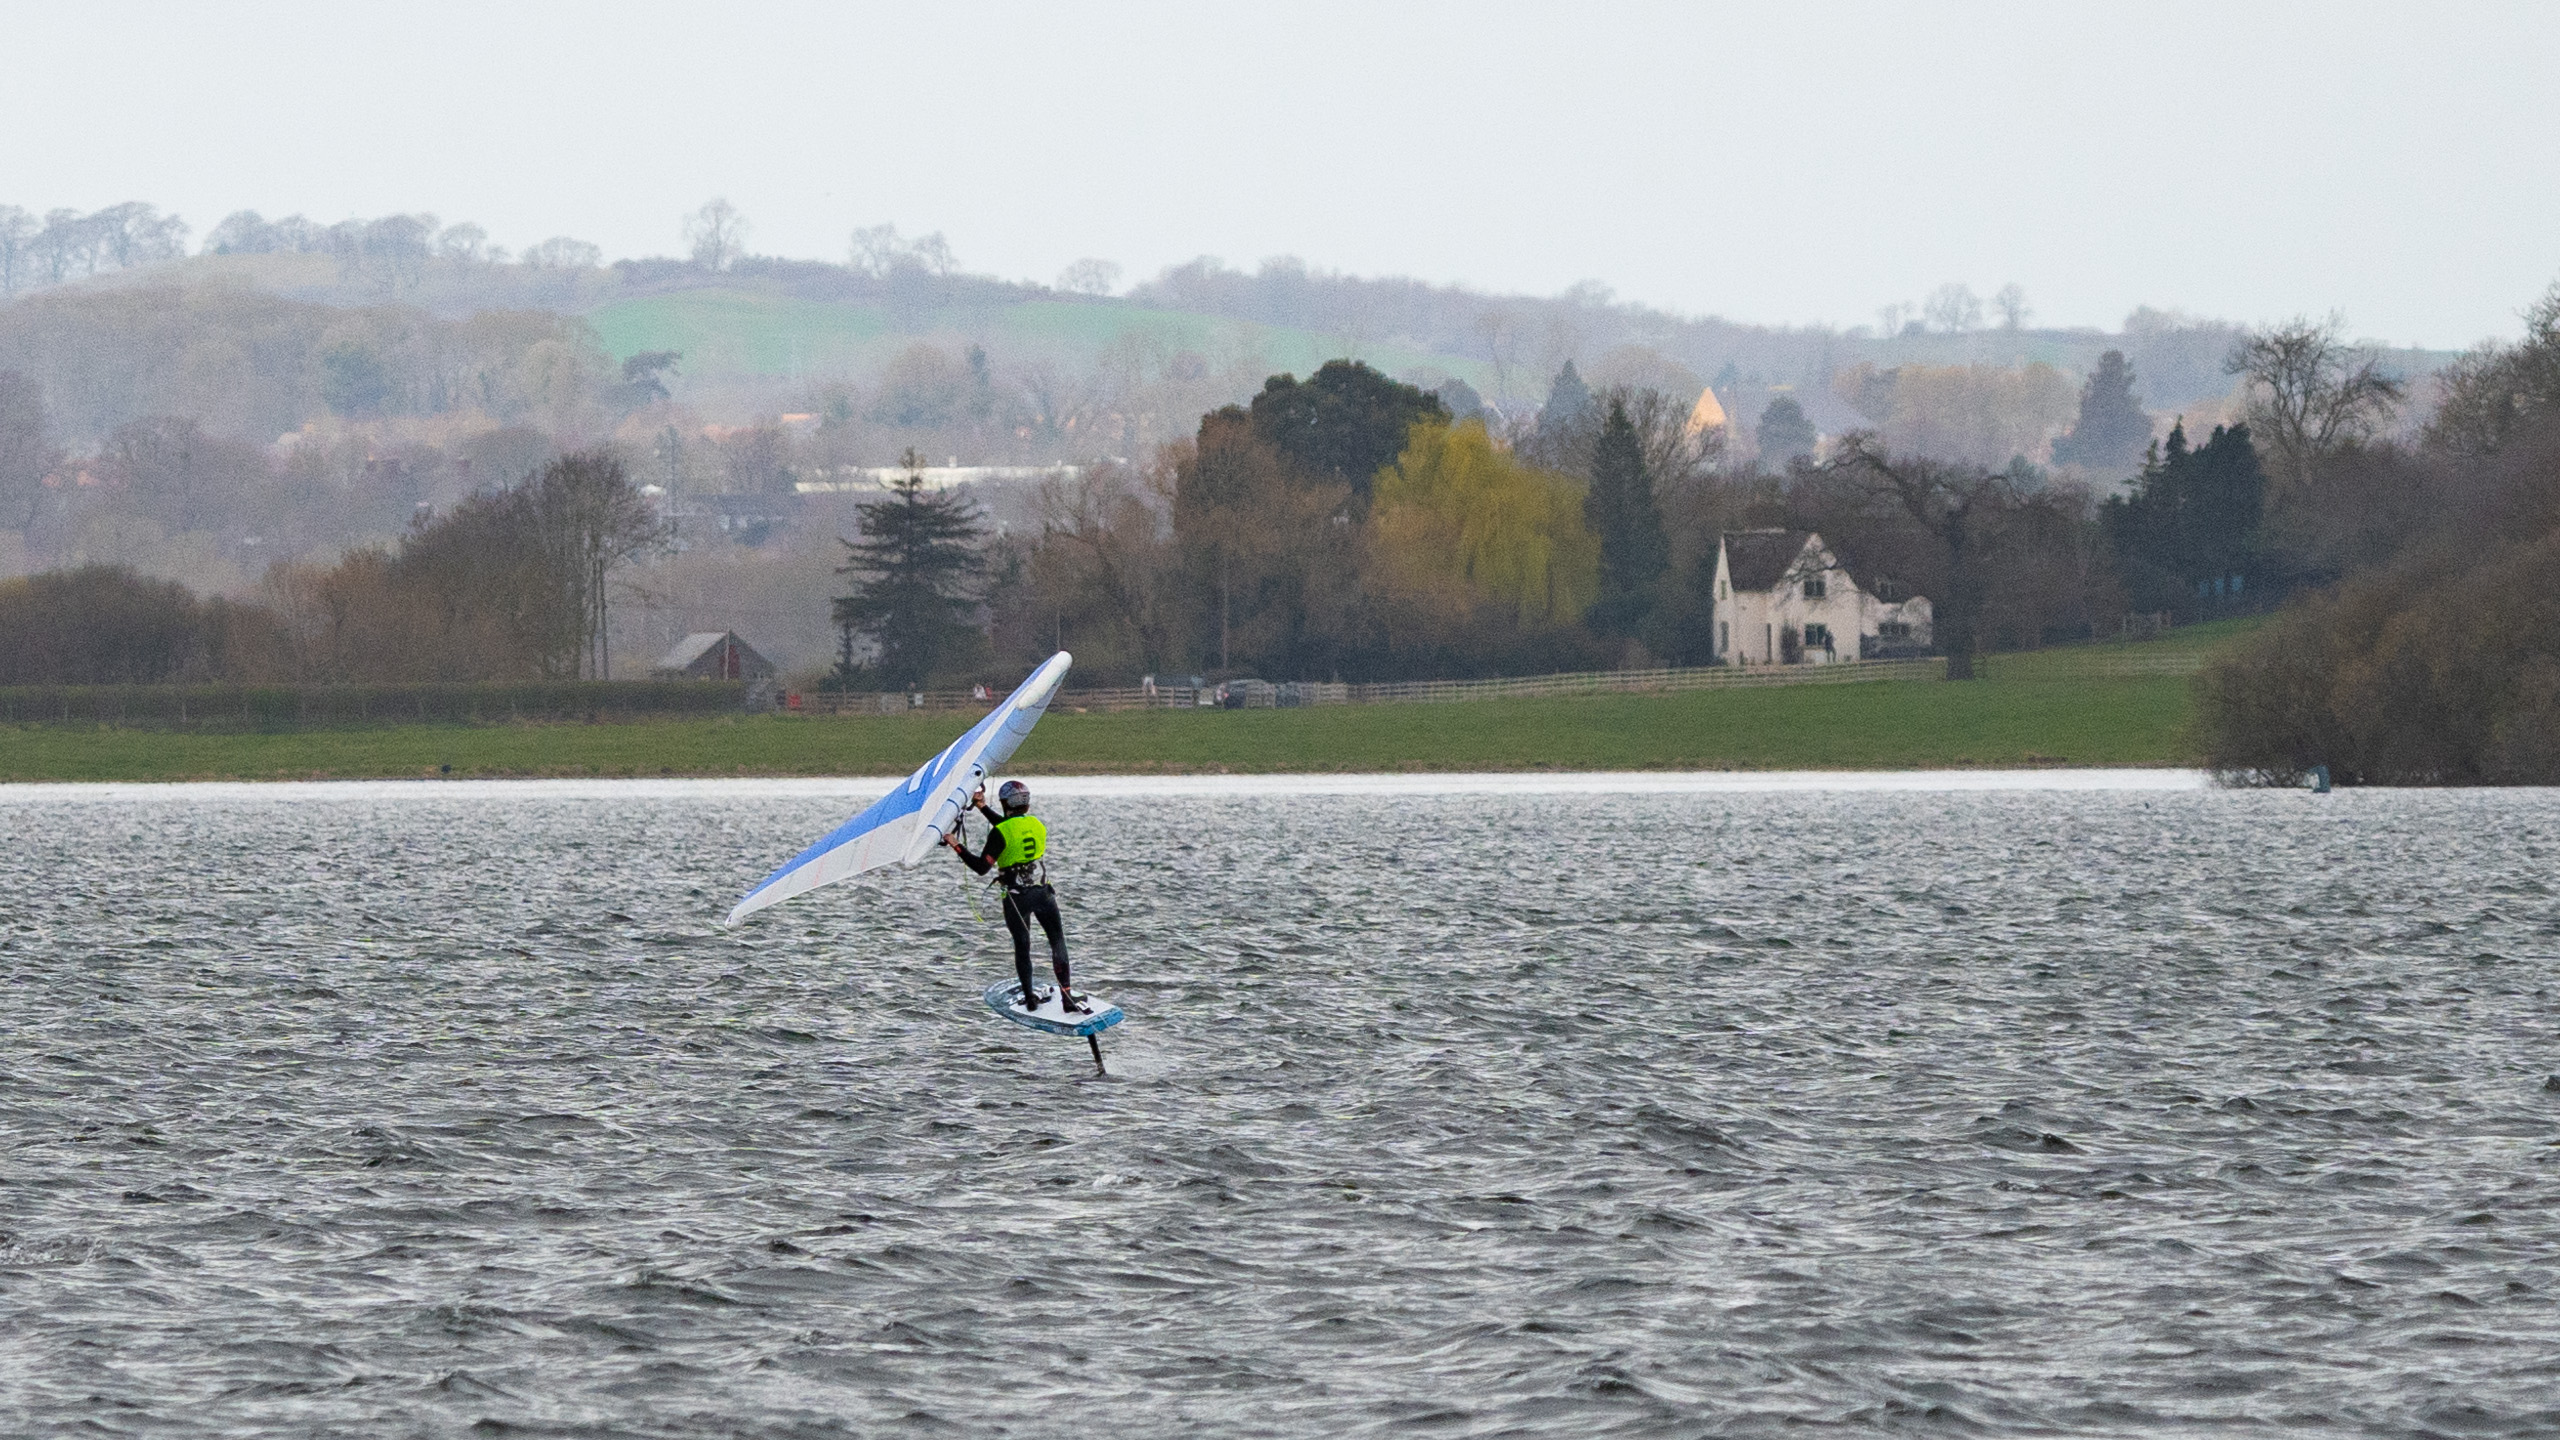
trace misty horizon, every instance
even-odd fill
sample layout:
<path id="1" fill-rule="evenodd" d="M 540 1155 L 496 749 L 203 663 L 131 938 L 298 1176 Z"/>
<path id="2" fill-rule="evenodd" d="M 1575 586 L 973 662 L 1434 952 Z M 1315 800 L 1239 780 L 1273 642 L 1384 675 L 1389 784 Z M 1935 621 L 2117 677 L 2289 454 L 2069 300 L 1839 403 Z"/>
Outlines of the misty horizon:
<path id="1" fill-rule="evenodd" d="M 1294 254 L 1268 255 L 1248 268 L 1205 253 L 1137 278 L 1106 257 L 1083 256 L 1049 279 L 974 269 L 940 231 L 906 233 L 891 222 L 852 230 L 846 254 L 835 257 L 767 253 L 752 248 L 753 217 L 731 210 L 737 233 L 705 269 L 724 273 L 741 262 L 838 268 L 877 277 L 902 267 L 1011 287 L 1143 304 L 1185 275 L 1421 287 L 1449 296 L 1486 301 L 1550 303 L 1770 331 L 1854 339 L 2008 331 L 2115 337 L 2146 329 L 2243 329 L 2247 322 L 2164 304 L 2140 303 L 2112 325 L 2037 323 L 2032 296 L 2013 283 L 1986 295 L 1960 279 L 1943 282 L 1924 295 L 1876 306 L 1871 321 L 1769 322 L 1715 312 L 1691 312 L 1618 292 L 1602 279 L 1583 279 L 1551 295 L 1493 291 L 1433 276 L 1362 274 L 1312 263 Z M 85 215 L 68 207 L 15 206 L 0 198 L 0 298 L 193 258 L 278 251 L 330 255 L 374 227 L 406 224 L 414 229 L 420 257 L 540 270 L 594 270 L 704 262 L 699 245 L 689 258 L 682 243 L 649 253 L 617 255 L 572 234 L 555 233 L 514 248 L 501 243 L 477 222 L 422 209 L 324 222 L 296 213 L 270 217 L 255 208 L 234 209 L 200 235 L 184 217 L 132 199 Z M 109 243 L 91 238 L 69 263 L 73 272 L 48 276 L 34 245 L 42 232 L 109 222 L 126 213 L 140 214 L 147 237 L 140 252 L 114 260 Z M 2450 353 L 2447 348 L 2402 344 L 2352 331 L 2355 344 L 2372 350 Z M 235 230 L 244 225 L 269 232 L 263 244 L 240 245 Z M 702 212 L 727 201 L 717 196 L 680 220 L 680 242 Z M 2352 321 L 2333 308 L 2329 318 Z"/>
<path id="2" fill-rule="evenodd" d="M 1343 275 L 1414 276 L 1491 295 L 1554 296 L 1595 277 L 1625 299 L 1670 313 L 1776 326 L 1854 327 L 1953 280 L 1986 296 L 2017 283 L 2048 327 L 2109 327 L 2143 304 L 2256 325 L 2341 311 L 2355 334 L 2443 351 L 2517 333 L 2517 309 L 2559 274 L 2560 191 L 2511 181 L 2491 156 L 2545 152 L 2558 120 L 2537 97 L 2560 48 L 2560 14 L 2515 9 L 2428 27 L 2372 5 L 2299 14 L 2160 2 L 2084 20 L 2011 4 L 1945 14 L 1844 5 L 1813 12 L 1633 4 L 1561 20 L 1543 10 L 1368 15 L 1313 6 L 1281 31 L 1206 12 L 997 6 L 965 15 L 778 3 L 733 11 L 722 34 L 779 43 L 664 44 L 687 11 L 457 5 L 437 27 L 293 2 L 209 10 L 146 3 L 113 22 L 31 9 L 12 28 L 31 65 L 0 98 L 16 199 L 94 210 L 141 195 L 207 226 L 245 200 L 316 217 L 381 215 L 425 200 L 519 248 L 566 229 L 620 259 L 668 252 L 679 214 L 718 194 L 755 219 L 757 252 L 837 261 L 854 229 L 889 221 L 939 232 L 977 271 L 1043 281 L 1090 255 L 1144 277 L 1210 254 L 1244 265 L 1289 254 Z M 92 104 L 98 74 L 120 75 L 116 106 Z"/>

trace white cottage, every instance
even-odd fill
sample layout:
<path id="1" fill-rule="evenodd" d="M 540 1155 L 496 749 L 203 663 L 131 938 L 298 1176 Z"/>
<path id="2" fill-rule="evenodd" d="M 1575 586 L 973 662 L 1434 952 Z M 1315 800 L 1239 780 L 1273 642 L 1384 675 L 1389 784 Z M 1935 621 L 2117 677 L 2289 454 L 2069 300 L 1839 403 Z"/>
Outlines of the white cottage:
<path id="1" fill-rule="evenodd" d="M 1826 663 L 1920 653 L 1931 645 L 1933 610 L 1930 600 L 1916 596 L 1897 602 L 1883 602 L 1856 582 L 1816 531 L 1768 529 L 1726 532 L 1720 538 L 1715 577 L 1715 655 L 1732 664 Z"/>

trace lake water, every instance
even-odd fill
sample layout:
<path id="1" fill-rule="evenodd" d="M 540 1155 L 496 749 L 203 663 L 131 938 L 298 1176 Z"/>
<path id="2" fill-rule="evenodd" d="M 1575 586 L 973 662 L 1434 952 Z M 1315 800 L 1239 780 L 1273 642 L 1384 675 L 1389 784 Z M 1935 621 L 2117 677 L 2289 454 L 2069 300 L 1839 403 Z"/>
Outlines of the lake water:
<path id="1" fill-rule="evenodd" d="M 1053 783 L 1038 786 L 1081 979 L 1127 1008 L 1098 1081 L 1083 1046 L 1006 1026 L 977 997 L 1010 963 L 951 862 L 821 891 L 731 931 L 716 922 L 737 893 L 878 790 L 874 783 L 0 788 L 0 1432 L 126 1435 L 1747 1435 L 1788 1433 L 2526 1435 L 2560 1430 L 2560 792 L 2230 793 L 2183 774 L 2027 777 L 1699 777 Z"/>

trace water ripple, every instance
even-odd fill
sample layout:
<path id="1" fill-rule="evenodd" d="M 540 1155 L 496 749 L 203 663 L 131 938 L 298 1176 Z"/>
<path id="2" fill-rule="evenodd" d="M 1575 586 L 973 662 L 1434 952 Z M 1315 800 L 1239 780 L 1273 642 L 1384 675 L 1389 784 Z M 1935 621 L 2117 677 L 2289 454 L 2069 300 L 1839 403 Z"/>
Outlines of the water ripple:
<path id="1" fill-rule="evenodd" d="M 1475 786 L 1434 778 L 1390 793 L 1348 782 L 1057 785 L 1044 803 L 1082 973 L 1132 1011 L 1099 1082 L 1077 1046 L 1003 1026 L 975 998 L 1004 965 L 1002 929 L 973 918 L 956 865 L 826 891 L 731 932 L 715 922 L 735 894 L 847 808 L 841 785 L 22 789 L 0 797 L 0 1024 L 0 1413 L 11 1432 L 837 1436 L 891 1433 L 1343 1435 L 1982 1434 L 2545 1434 L 2560 1426 L 2560 1164 L 2554 975 L 2560 806 L 2552 792 L 2290 795 L 2127 789 L 1522 780 Z"/>

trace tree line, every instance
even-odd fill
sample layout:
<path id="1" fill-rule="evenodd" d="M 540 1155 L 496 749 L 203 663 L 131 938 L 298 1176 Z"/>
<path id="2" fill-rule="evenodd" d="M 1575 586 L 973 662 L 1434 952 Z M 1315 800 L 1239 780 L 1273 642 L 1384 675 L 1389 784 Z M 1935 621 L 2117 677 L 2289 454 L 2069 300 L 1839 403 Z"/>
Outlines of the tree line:
<path id="1" fill-rule="evenodd" d="M 61 207 L 39 215 L 17 205 L 0 204 L 0 297 L 96 274 L 183 256 L 189 227 L 182 219 L 140 202 L 127 202 L 88 213 Z"/>
<path id="2" fill-rule="evenodd" d="M 1713 662 L 1714 556 L 1725 531 L 1770 526 L 1818 529 L 1846 556 L 1858 581 L 1890 599 L 1931 595 L 1960 675 L 1974 650 L 2089 635 L 2122 616 L 2123 596 L 2093 490 L 2021 464 L 1990 471 L 1896 451 L 1872 434 L 1851 435 L 1820 460 L 1801 450 L 1781 472 L 1730 461 L 1723 430 L 1692 425 L 1686 401 L 1644 387 L 1589 388 L 1568 363 L 1532 424 L 1501 426 L 1354 361 L 1334 361 L 1306 379 L 1274 375 L 1248 404 L 1210 410 L 1191 436 L 1138 463 L 1100 465 L 1044 487 L 1040 533 L 990 542 L 962 499 L 911 487 L 864 510 L 865 542 L 850 542 L 838 683 L 902 687 L 954 682 L 983 667 L 1018 668 L 1059 646 L 1077 650 L 1083 673 L 1114 683 L 1173 673 L 1354 680 Z M 914 535 L 932 558 L 910 558 L 882 537 Z"/>
<path id="3" fill-rule="evenodd" d="M 1457 287 L 1329 274 L 1284 256 L 1247 275 L 1202 258 L 1128 290 L 1124 298 L 1318 335 L 1350 355 L 1385 341 L 1422 347 L 1446 359 L 1408 374 L 1428 387 L 1463 369 L 1509 420 L 1531 409 L 1546 375 L 1574 355 L 1614 382 L 1672 390 L 1706 383 L 1751 394 L 1754 410 L 1770 389 L 1827 390 L 1861 366 L 1889 377 L 1885 385 L 1856 383 L 1856 397 L 1871 410 L 1901 381 L 1901 399 L 1868 416 L 1900 448 L 1929 448 L 1929 424 L 1961 419 L 1953 444 L 2034 455 L 2043 433 L 2004 438 L 2003 431 L 2033 431 L 2067 387 L 2055 370 L 2011 363 L 2028 313 L 2019 295 L 1994 296 L 2001 328 L 1980 329 L 1983 304 L 1961 285 L 1943 287 L 1928 307 L 1894 307 L 1882 328 L 1783 330 L 1662 314 L 1585 284 L 1557 297 L 1486 296 Z M 606 302 L 722 283 L 798 299 L 883 305 L 898 329 L 933 331 L 954 311 L 1038 302 L 1104 303 L 1118 286 L 1118 266 L 1096 257 L 1077 261 L 1048 285 L 969 274 L 941 234 L 908 235 L 885 223 L 855 230 L 840 261 L 796 260 L 752 253 L 748 217 L 714 199 L 681 219 L 682 254 L 605 263 L 598 246 L 561 235 L 510 252 L 478 225 L 417 211 L 333 222 L 236 210 L 207 230 L 195 254 L 212 260 L 293 256 L 295 264 L 228 265 L 221 272 L 291 297 L 344 309 L 404 304 L 443 318 L 479 311 L 587 312 Z M 1178 384 L 1215 374 L 1228 397 L 1241 393 L 1252 343 L 1241 328 L 1222 343 L 1169 344 L 1134 324 L 1132 352 L 1071 365 L 1043 344 L 996 357 L 1004 401 L 1019 399 L 1030 423 L 965 427 L 946 419 L 900 421 L 911 433 L 880 438 L 873 462 L 912 442 L 947 451 L 953 441 L 1039 451 L 1041 460 L 1095 453 L 1093 425 L 1110 423 L 1112 452 L 1134 455 L 1185 427 L 1201 399 Z M 0 296 L 188 254 L 185 222 L 137 202 L 88 213 L 0 206 Z M 2038 351 L 2082 365 L 2112 342 L 2141 364 L 2164 403 L 2209 399 L 2233 328 L 2173 313 L 2139 310 L 2114 342 L 2078 332 L 2036 331 Z M 796 378 L 789 380 L 722 371 L 724 386 L 757 390 L 759 404 L 814 413 L 827 398 Z M 180 413 L 233 429 L 208 411 L 170 409 L 138 397 L 121 418 Z M 863 385 L 862 410 L 916 413 Z M 239 354 L 198 358 L 198 369 L 241 371 Z M 258 366 L 273 352 L 244 338 L 238 349 Z M 2008 411 L 1995 423 L 1980 411 L 1986 396 Z M 112 427 L 69 420 L 75 435 Z M 1122 372 L 1162 371 L 1150 386 Z M 855 375 L 826 375 L 839 391 Z"/>
<path id="4" fill-rule="evenodd" d="M 2560 783 L 2560 285 L 2527 310 L 2524 339 L 2472 350 L 2442 377 L 2443 395 L 2431 421 L 2412 443 L 2376 438 L 2376 414 L 2397 397 L 2398 381 L 2312 333 L 2251 350 L 2250 361 L 2264 370 L 2262 434 L 2272 437 L 2264 552 L 2303 581 L 2300 600 L 2202 677 L 2202 724 L 2210 763 L 2233 777 L 2292 784 L 2318 765 L 2346 784 Z"/>
<path id="5" fill-rule="evenodd" d="M 443 226 L 433 214 L 407 213 L 322 224 L 297 214 L 270 221 L 252 209 L 232 212 L 207 233 L 199 253 L 207 255 L 313 254 L 333 257 L 342 280 L 389 292 L 417 287 L 431 259 L 490 266 L 517 262 L 531 269 L 588 269 L 603 263 L 599 246 L 561 235 L 527 247 L 520 257 L 490 243 L 485 228 L 469 221 Z M 61 207 L 38 213 L 17 205 L 0 204 L 0 298 L 105 273 L 185 257 L 191 228 L 184 219 L 141 202 L 127 202 L 89 213 Z"/>
<path id="6" fill-rule="evenodd" d="M 360 546 L 327 565 L 278 564 L 269 570 L 251 598 L 199 600 L 187 587 L 113 566 L 86 566 L 0 581 L 0 684 L 100 684 L 196 681 L 285 682 L 499 681 L 594 678 L 609 672 L 607 610 L 614 574 L 663 541 L 663 523 L 617 456 L 590 450 L 557 458 L 513 483 L 490 488 L 412 526 L 395 544 Z"/>
<path id="7" fill-rule="evenodd" d="M 1930 596 L 1953 676 L 1978 652 L 2111 633 L 2130 608 L 2200 620 L 2413 565 L 2419 537 L 2502 535 L 2522 503 L 2484 480 L 2535 454 L 2560 302 L 2545 301 L 2526 344 L 2467 356 L 2422 442 L 2387 438 L 2401 385 L 2324 321 L 2260 331 L 2227 358 L 2249 398 L 2248 418 L 2192 443 L 2183 425 L 2145 453 L 2133 484 L 2116 496 L 2017 459 L 1995 468 L 1899 449 L 1884 430 L 1855 432 L 1819 449 L 1777 402 L 1759 416 L 1764 461 L 1735 459 L 1723 430 L 1692 425 L 1685 400 L 1651 387 L 1586 385 L 1568 363 L 1533 418 L 1508 423 L 1451 385 L 1428 391 L 1348 360 L 1268 379 L 1248 403 L 1210 408 L 1185 439 L 1045 486 L 1036 532 L 992 536 L 967 501 L 911 483 L 864 509 L 831 604 L 843 638 L 833 683 L 887 688 L 965 682 L 1073 647 L 1097 681 L 1177 673 L 1358 680 L 1710 661 L 1714 548 L 1725 531 L 1772 526 L 1821 530 L 1863 585 L 1887 599 Z M 370 678 L 546 678 L 599 673 L 607 577 L 666 538 L 630 473 L 660 458 L 625 446 L 526 463 L 521 482 L 478 490 L 330 566 L 277 566 L 252 598 L 228 603 L 179 660 L 102 662 L 101 674 Z M 165 425 L 123 434 L 95 460 L 184 525 L 246 460 L 203 432 Z M 2131 365 L 2114 356 L 2083 384 L 2065 444 L 2129 449 L 2141 414 Z M 0 473 L 44 459 L 28 387 L 0 379 Z M 11 602 L 76 615 L 56 577 L 38 577 Z M 115 643 L 100 654 L 167 655 L 168 648 Z"/>
<path id="8" fill-rule="evenodd" d="M 245 288 L 136 286 L 46 292 L 0 307 L 0 365 L 39 387 L 58 434 L 91 441 L 133 421 L 184 416 L 219 432 L 266 441 L 319 419 L 362 420 L 474 412 L 508 423 L 591 429 L 616 414 L 620 370 L 582 320 L 541 311 L 489 311 L 449 320 L 398 304 L 340 307 L 299 301 Z"/>
<path id="9" fill-rule="evenodd" d="M 1686 406 L 1648 387 L 1588 387 L 1568 362 L 1532 420 L 1503 424 L 1449 385 L 1430 393 L 1343 360 L 1306 379 L 1274 375 L 1249 404 L 1210 410 L 1192 435 L 1137 463 L 1102 465 L 1046 488 L 1039 534 L 987 542 L 960 501 L 912 489 L 865 521 L 930 525 L 940 550 L 928 577 L 875 547 L 850 554 L 840 684 L 955 682 L 977 667 L 1021 668 L 1059 645 L 1078 650 L 1085 674 L 1126 683 L 1151 672 L 1352 680 L 1711 661 L 1714 548 L 1725 531 L 1773 526 L 1821 531 L 1860 583 L 1887 600 L 1929 596 L 1952 678 L 1969 676 L 1976 653 L 2115 634 L 2135 615 L 2182 623 L 2256 611 L 2388 564 L 2415 535 L 2463 507 L 2449 481 L 2415 476 L 2422 454 L 2385 437 L 2405 388 L 2333 321 L 2301 320 L 2243 334 L 2223 360 L 2244 399 L 2245 418 L 2192 439 L 2182 423 L 2155 444 L 2130 360 L 2110 351 L 2065 411 L 2060 453 L 2136 469 L 2114 492 L 2023 460 L 1952 459 L 1890 426 L 1905 375 L 1857 374 L 1884 423 L 1817 448 L 1800 409 L 1781 396 L 1759 416 L 1760 458 L 1737 462 L 1720 431 L 1690 426 Z M 2530 349 L 2468 361 L 2430 437 L 2513 430 L 2516 402 L 2479 398 L 2491 375 L 2536 374 Z M 932 599 L 933 622 L 884 647 L 871 587 L 892 580 Z"/>
<path id="10" fill-rule="evenodd" d="M 1145 304 L 1301 329 L 1342 340 L 1347 351 L 1389 337 L 1406 337 L 1442 353 L 1482 362 L 1494 403 L 1511 416 L 1535 406 L 1548 379 L 1568 358 L 1584 357 L 1587 369 L 1614 370 L 1605 357 L 1620 352 L 1657 354 L 1691 366 L 1718 389 L 1826 385 L 1832 375 L 1862 363 L 1960 368 L 2008 365 L 2029 317 L 2023 295 L 1993 296 L 1998 327 L 1981 329 L 1981 301 L 1966 307 L 1964 286 L 1942 287 L 1934 306 L 1891 307 L 1876 326 L 1779 328 L 1667 313 L 1618 299 L 1604 287 L 1585 283 L 1553 297 L 1497 296 L 1404 278 L 1366 278 L 1328 272 L 1291 257 L 1274 258 L 1247 272 L 1205 257 L 1169 269 L 1126 292 Z M 2126 317 L 2121 335 L 2108 340 L 2060 329 L 2031 331 L 2043 352 L 2067 355 L 2084 367 L 2103 349 L 2118 348 L 2146 373 L 2164 404 L 2183 405 L 2219 398 L 2222 360 L 2239 334 L 2238 326 L 2145 306 Z"/>

